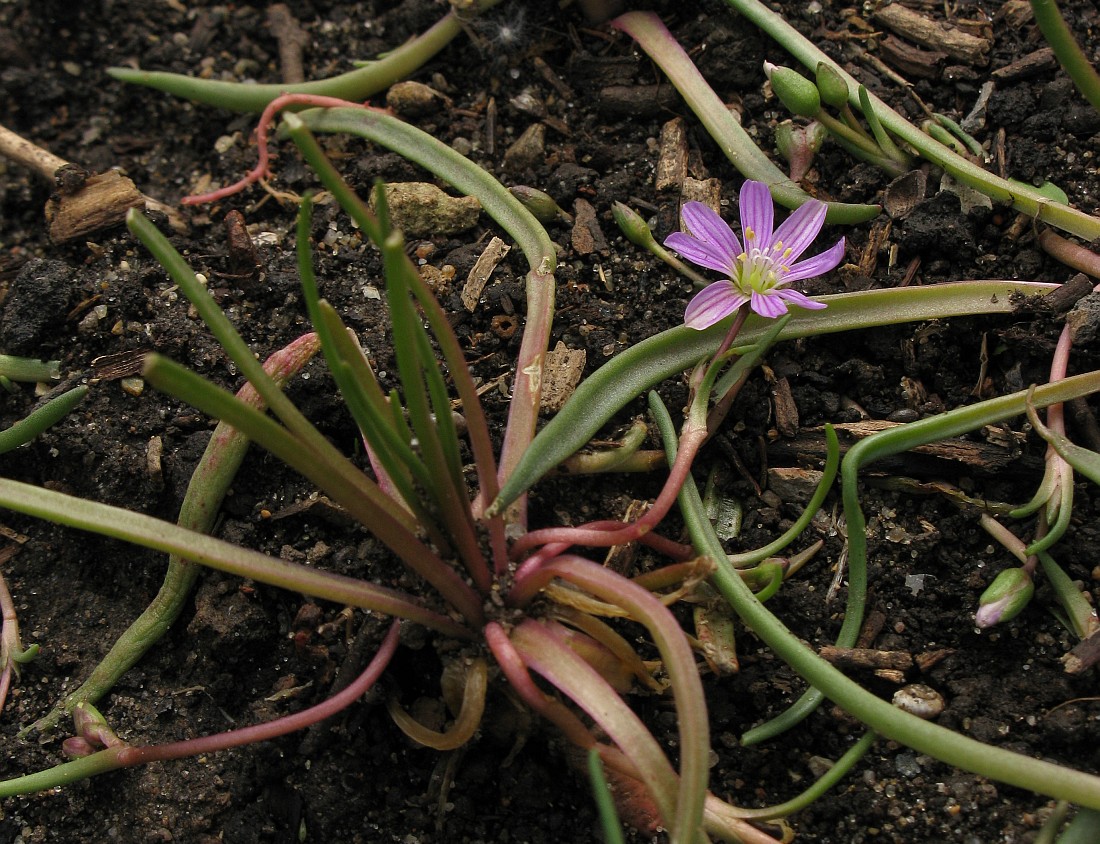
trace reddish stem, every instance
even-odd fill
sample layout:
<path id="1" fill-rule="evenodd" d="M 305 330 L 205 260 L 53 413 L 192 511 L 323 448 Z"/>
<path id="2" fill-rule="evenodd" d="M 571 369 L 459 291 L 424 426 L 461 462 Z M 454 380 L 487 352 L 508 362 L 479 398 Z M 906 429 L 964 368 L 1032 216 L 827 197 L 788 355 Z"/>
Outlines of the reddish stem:
<path id="1" fill-rule="evenodd" d="M 526 664 L 499 623 L 490 621 L 483 630 L 485 639 L 503 673 L 515 691 L 531 709 L 558 727 L 570 742 L 585 750 L 597 744 L 595 737 L 577 716 L 559 701 L 546 695 L 538 686 L 530 674 Z"/>
<path id="2" fill-rule="evenodd" d="M 565 547 L 576 545 L 604 547 L 640 540 L 652 531 L 669 512 L 690 472 L 692 463 L 706 437 L 706 427 L 685 425 L 676 458 L 665 484 L 654 504 L 639 520 L 626 525 L 614 524 L 619 526 L 610 530 L 598 526 L 608 524 L 602 521 L 578 527 L 563 527 L 547 528 L 530 532 L 514 542 L 511 551 L 511 559 L 518 559 L 527 551 L 537 546 L 553 543 L 565 543 Z"/>
<path id="3" fill-rule="evenodd" d="M 310 726 L 343 710 L 371 688 L 391 661 L 399 642 L 400 622 L 394 621 L 376 654 L 362 674 L 347 687 L 321 703 L 302 711 L 265 723 L 204 737 L 159 745 L 122 748 L 118 754 L 119 767 L 128 767 L 149 762 L 188 757 L 272 739 Z"/>
<path id="4" fill-rule="evenodd" d="M 267 144 L 269 130 L 275 115 L 280 111 L 290 106 L 298 106 L 327 108 L 346 107 L 372 109 L 369 105 L 352 102 L 334 97 L 305 94 L 284 94 L 271 101 L 263 111 L 254 132 L 258 149 L 258 163 L 245 177 L 230 185 L 205 194 L 187 196 L 181 200 L 181 204 L 194 205 L 214 202 L 235 194 L 269 175 L 270 155 Z"/>

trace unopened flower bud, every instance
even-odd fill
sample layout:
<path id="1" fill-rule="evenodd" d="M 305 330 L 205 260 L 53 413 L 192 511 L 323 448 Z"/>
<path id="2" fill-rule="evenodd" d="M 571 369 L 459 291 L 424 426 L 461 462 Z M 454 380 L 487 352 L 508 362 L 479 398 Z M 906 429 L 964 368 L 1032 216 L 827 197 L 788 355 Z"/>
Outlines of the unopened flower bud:
<path id="1" fill-rule="evenodd" d="M 765 73 L 770 81 L 773 92 L 788 110 L 795 115 L 810 118 L 816 117 L 821 112 L 821 99 L 816 85 L 793 69 L 764 62 Z"/>
<path id="2" fill-rule="evenodd" d="M 560 207 L 550 195 L 533 187 L 525 186 L 515 186 L 508 189 L 540 223 L 547 224 L 560 220 L 571 223 L 572 217 Z"/>
<path id="3" fill-rule="evenodd" d="M 841 75 L 833 68 L 824 62 L 819 62 L 816 71 L 816 83 L 821 101 L 835 108 L 841 108 L 849 102 L 849 90 L 847 84 Z"/>
<path id="4" fill-rule="evenodd" d="M 73 711 L 74 728 L 78 737 L 86 742 L 93 750 L 97 749 L 122 745 L 123 743 L 109 726 L 103 715 L 90 703 L 84 702 L 77 705 Z"/>
<path id="5" fill-rule="evenodd" d="M 809 169 L 815 154 L 819 149 L 827 133 L 824 127 L 815 120 L 806 126 L 796 125 L 792 120 L 785 120 L 776 127 L 775 137 L 777 149 L 790 165 L 790 176 L 793 181 L 799 181 Z"/>
<path id="6" fill-rule="evenodd" d="M 984 629 L 1013 618 L 1027 606 L 1035 590 L 1030 574 L 1024 568 L 1015 568 L 1002 571 L 980 597 L 978 610 L 976 614 L 976 623 L 978 627 Z"/>
<path id="7" fill-rule="evenodd" d="M 638 213 L 622 202 L 614 201 L 612 207 L 613 217 L 623 233 L 632 243 L 648 250 L 655 241 L 651 230 L 646 222 Z"/>
<path id="8" fill-rule="evenodd" d="M 79 737 L 69 737 L 63 741 L 61 749 L 64 756 L 71 759 L 82 758 L 98 752 L 100 748 L 93 746 L 90 742 L 83 738 Z"/>

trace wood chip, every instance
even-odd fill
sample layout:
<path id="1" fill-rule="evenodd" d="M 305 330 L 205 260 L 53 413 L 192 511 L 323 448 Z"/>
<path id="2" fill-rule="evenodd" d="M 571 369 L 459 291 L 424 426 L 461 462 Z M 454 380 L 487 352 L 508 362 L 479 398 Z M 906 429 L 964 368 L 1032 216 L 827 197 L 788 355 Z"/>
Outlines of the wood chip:
<path id="1" fill-rule="evenodd" d="M 1009 83 L 1053 69 L 1057 66 L 1057 61 L 1051 48 L 1043 47 L 1007 65 L 992 71 L 991 76 L 994 81 L 1001 83 Z"/>
<path id="2" fill-rule="evenodd" d="M 776 494 L 784 503 L 793 503 L 804 504 L 809 501 L 823 477 L 823 473 L 817 470 L 794 467 L 767 467 L 767 488 Z"/>
<path id="3" fill-rule="evenodd" d="M 1062 657 L 1065 672 L 1071 674 L 1079 674 L 1100 661 L 1100 633 L 1096 633 L 1081 641 L 1071 652 Z"/>
<path id="4" fill-rule="evenodd" d="M 952 438 L 939 442 L 917 447 L 906 453 L 885 458 L 875 465 L 892 466 L 895 471 L 901 466 L 908 473 L 940 472 L 944 470 L 944 462 L 959 464 L 984 475 L 1012 472 L 1025 474 L 1042 470 L 1042 459 L 1019 454 L 1017 450 L 982 442 Z M 803 429 L 796 438 L 788 440 L 780 439 L 769 445 L 769 453 L 780 459 L 797 460 L 807 456 L 823 457 L 826 451 L 823 429 Z M 898 423 L 870 419 L 857 422 L 836 424 L 834 428 L 840 437 L 842 453 L 850 442 L 895 427 Z"/>
<path id="5" fill-rule="evenodd" d="M 932 668 L 944 659 L 954 653 L 954 649 L 946 648 L 939 649 L 920 653 L 915 658 L 915 664 L 921 672 L 926 672 Z"/>
<path id="6" fill-rule="evenodd" d="M 502 239 L 494 236 L 479 257 L 470 271 L 461 292 L 461 300 L 464 306 L 468 311 L 473 312 L 476 308 L 484 288 L 495 269 L 511 249 Z"/>
<path id="7" fill-rule="evenodd" d="M 103 381 L 115 380 L 139 374 L 142 370 L 145 357 L 152 349 L 138 349 L 114 354 L 100 356 L 94 359 L 91 364 L 92 369 L 91 376 L 93 383 Z"/>
<path id="8" fill-rule="evenodd" d="M 683 118 L 678 117 L 665 123 L 660 131 L 659 156 L 656 171 L 655 187 L 658 192 L 669 190 L 680 192 L 688 171 L 688 147 L 685 123 Z"/>
<path id="9" fill-rule="evenodd" d="M 884 62 L 908 76 L 933 79 L 938 78 L 948 56 L 945 52 L 924 50 L 888 34 L 880 43 L 880 49 Z"/>
<path id="10" fill-rule="evenodd" d="M 518 139 L 509 146 L 504 155 L 503 167 L 505 171 L 512 173 L 522 171 L 542 163 L 545 157 L 545 149 L 546 127 L 541 123 L 534 123 L 527 128 Z"/>
<path id="11" fill-rule="evenodd" d="M 88 177 L 80 190 L 71 194 L 56 194 L 48 201 L 45 213 L 51 240 L 55 243 L 64 243 L 86 236 L 96 231 L 124 222 L 127 210 L 145 206 L 145 198 L 137 189 L 132 181 L 117 170 L 110 170 L 104 173 Z"/>
<path id="12" fill-rule="evenodd" d="M 878 7 L 872 16 L 875 20 L 905 38 L 923 46 L 940 51 L 957 60 L 980 66 L 986 66 L 991 45 L 989 39 L 971 35 L 895 3 Z"/>
<path id="13" fill-rule="evenodd" d="M 541 404 L 543 410 L 555 413 L 561 409 L 577 387 L 583 374 L 586 361 L 586 353 L 584 349 L 569 350 L 562 341 L 558 341 L 554 349 L 547 352 L 543 369 Z"/>
<path id="14" fill-rule="evenodd" d="M 613 85 L 601 89 L 598 96 L 597 107 L 600 112 L 611 116 L 636 118 L 656 116 L 682 106 L 678 94 L 669 84 L 640 86 L 628 85 Z"/>
<path id="15" fill-rule="evenodd" d="M 788 379 L 784 377 L 777 378 L 772 387 L 776 426 L 781 435 L 788 438 L 796 436 L 799 430 L 799 416 L 797 406 L 794 400 Z"/>
<path id="16" fill-rule="evenodd" d="M 708 206 L 717 213 L 721 214 L 720 198 L 721 194 L 721 182 L 717 179 L 696 179 L 689 176 L 684 178 L 681 196 L 681 203 L 692 201 L 699 201 Z"/>
<path id="17" fill-rule="evenodd" d="M 574 211 L 575 219 L 571 235 L 571 245 L 575 252 L 582 255 L 586 255 L 597 252 L 605 255 L 609 253 L 609 246 L 597 219 L 595 208 L 586 200 L 582 198 L 577 198 L 574 203 Z"/>
<path id="18" fill-rule="evenodd" d="M 846 648 L 831 646 L 824 646 L 818 651 L 821 657 L 839 668 L 846 669 L 892 669 L 904 672 L 913 666 L 913 657 L 908 652 L 880 650 L 864 648 Z"/>

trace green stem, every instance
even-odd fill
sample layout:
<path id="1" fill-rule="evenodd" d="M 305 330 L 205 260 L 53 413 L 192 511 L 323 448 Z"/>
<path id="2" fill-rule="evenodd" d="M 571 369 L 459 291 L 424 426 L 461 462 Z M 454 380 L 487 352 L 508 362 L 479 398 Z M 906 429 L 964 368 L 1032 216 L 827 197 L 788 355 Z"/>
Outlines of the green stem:
<path id="1" fill-rule="evenodd" d="M 273 100 L 282 94 L 297 93 L 330 96 L 353 101 L 363 101 L 413 73 L 440 51 L 461 32 L 463 23 L 455 11 L 451 11 L 424 33 L 363 67 L 331 78 L 289 85 L 280 83 L 254 84 L 199 79 L 181 74 L 145 71 L 119 67 L 108 68 L 107 73 L 113 78 L 125 82 L 149 87 L 187 99 L 234 111 L 259 113 Z M 501 0 L 480 0 L 479 12 L 497 4 Z"/>
<path id="2" fill-rule="evenodd" d="M 682 326 L 659 333 L 623 351 L 581 383 L 565 407 L 542 428 L 520 463 L 505 483 L 493 507 L 501 509 L 568 457 L 586 444 L 617 411 L 648 389 L 714 354 L 729 328 L 732 316 L 701 332 Z M 825 310 L 793 310 L 790 320 L 776 337 L 777 341 L 907 322 L 976 314 L 1010 313 L 1015 309 L 1018 294 L 1045 294 L 1059 285 L 1003 281 L 974 281 L 822 296 L 819 301 L 829 304 Z M 751 314 L 738 340 L 746 344 L 758 342 L 773 325 L 769 320 Z"/>
<path id="3" fill-rule="evenodd" d="M 177 555 L 210 568 L 339 604 L 355 606 L 414 621 L 450 636 L 469 639 L 473 636 L 469 628 L 419 604 L 403 593 L 357 579 L 288 562 L 202 534 L 150 516 L 56 492 L 0 477 L 0 506 L 59 524 L 123 540 L 165 553 Z"/>
<path id="4" fill-rule="evenodd" d="M 170 555 L 164 582 L 150 604 L 119 638 L 83 683 L 67 696 L 48 714 L 34 723 L 32 729 L 47 733 L 81 702 L 95 703 L 161 638 L 179 616 L 201 568 L 178 555 Z M 249 439 L 224 421 L 216 428 L 190 480 L 177 521 L 178 526 L 210 534 L 217 519 L 222 502 L 248 450 Z M 271 356 L 264 367 L 282 386 L 311 359 L 317 349 L 317 336 L 309 333 Z M 261 410 L 264 404 L 249 384 L 238 392 L 238 398 Z"/>
<path id="5" fill-rule="evenodd" d="M 530 259 L 544 264 L 554 248 L 541 224 L 522 207 L 513 205 L 514 197 L 487 173 L 430 136 L 397 121 L 387 137 L 398 152 L 415 156 L 417 161 L 437 175 L 472 192 L 487 207 L 509 223 L 510 229 Z M 497 467 L 488 425 L 476 386 L 466 363 L 464 352 L 444 311 L 417 272 L 411 271 L 407 276 L 410 289 L 419 303 L 447 365 L 457 393 L 462 401 L 467 423 L 467 435 L 473 454 L 481 495 L 490 500 L 495 497 L 498 487 Z M 286 117 L 289 134 L 321 180 L 356 223 L 374 239 L 381 240 L 381 230 L 378 221 L 326 157 L 302 119 L 297 114 Z M 507 564 L 503 521 L 490 518 L 488 525 L 492 555 L 498 569 Z M 396 412 L 396 402 L 390 406 Z"/>
<path id="6" fill-rule="evenodd" d="M 656 15 L 649 12 L 629 12 L 612 21 L 610 25 L 629 34 L 664 72 L 732 164 L 747 178 L 767 183 L 775 201 L 787 208 L 797 208 L 811 197 L 799 188 L 754 142 L 700 73 L 687 54 Z M 830 223 L 861 223 L 874 218 L 881 211 L 878 205 L 858 205 L 829 202 L 826 220 Z"/>
<path id="7" fill-rule="evenodd" d="M 355 134 L 394 150 L 448 182 L 458 190 L 476 197 L 490 217 L 517 241 L 530 267 L 526 283 L 526 322 L 518 355 L 507 424 L 497 474 L 503 483 L 521 460 L 535 434 L 541 398 L 542 374 L 555 306 L 555 284 L 556 250 L 545 229 L 523 204 L 490 174 L 435 138 L 384 113 L 354 108 L 331 108 L 305 111 L 295 116 L 312 131 Z M 524 523 L 523 507 L 510 513 L 510 521 Z"/>
<path id="8" fill-rule="evenodd" d="M 1030 394 L 1034 407 L 1046 406 L 1100 390 L 1100 371 L 1064 379 L 1039 387 L 999 397 L 877 433 L 858 442 L 847 452 L 841 466 L 843 502 L 848 541 L 848 596 L 844 620 L 836 640 L 837 647 L 853 647 L 862 627 L 867 595 L 867 532 L 866 521 L 859 502 L 858 476 L 861 469 L 879 459 L 908 451 L 919 446 L 957 436 L 1026 412 Z M 809 715 L 827 695 L 826 690 L 815 687 L 809 690 L 782 715 L 746 733 L 742 740 L 746 744 L 754 744 L 783 732 Z"/>
<path id="9" fill-rule="evenodd" d="M 916 717 L 893 706 L 869 692 L 813 652 L 755 597 L 736 571 L 725 560 L 725 554 L 707 519 L 698 490 L 694 483 L 686 483 L 683 489 L 680 507 L 697 552 L 712 557 L 719 566 L 712 577 L 715 585 L 749 628 L 799 674 L 837 704 L 886 739 L 892 740 L 958 768 L 1000 782 L 1100 810 L 1100 777 L 988 745 Z M 675 447 L 675 436 L 666 439 L 666 448 Z"/>
<path id="10" fill-rule="evenodd" d="M 1049 199 L 1031 187 L 995 176 L 931 138 L 875 96 L 869 94 L 869 102 L 884 127 L 956 179 L 999 201 L 1010 202 L 1013 208 L 1090 241 L 1100 237 L 1100 219 Z M 842 68 L 760 0 L 724 0 L 728 4 L 777 41 L 792 55 L 813 72 L 822 61 L 841 76 L 849 86 L 849 98 L 853 106 L 859 106 L 858 82 Z"/>
<path id="11" fill-rule="evenodd" d="M 858 741 L 819 778 L 801 794 L 785 802 L 772 806 L 756 809 L 737 808 L 736 817 L 748 819 L 766 820 L 786 817 L 811 805 L 848 774 L 861 759 L 869 752 L 878 737 L 873 731 L 867 730 Z"/>
<path id="12" fill-rule="evenodd" d="M 625 844 L 625 838 L 617 813 L 613 796 L 597 749 L 593 747 L 588 749 L 587 758 L 587 770 L 590 781 L 604 839 L 605 844 Z"/>
<path id="13" fill-rule="evenodd" d="M 10 451 L 29 442 L 66 416 L 83 400 L 88 390 L 88 386 L 78 386 L 54 398 L 22 419 L 0 432 L 0 454 Z"/>
<path id="14" fill-rule="evenodd" d="M 840 461 L 839 441 L 832 425 L 825 425 L 825 432 L 827 451 L 826 463 L 822 477 L 813 495 L 797 521 L 776 540 L 755 550 L 727 555 L 731 565 L 739 569 L 748 568 L 783 550 L 808 527 L 831 488 L 836 476 Z"/>
<path id="15" fill-rule="evenodd" d="M 1055 0 L 1030 0 L 1036 22 L 1046 41 L 1053 51 L 1059 63 L 1081 93 L 1095 109 L 1100 110 L 1100 76 L 1076 41 L 1071 31 L 1061 14 Z"/>
<path id="16" fill-rule="evenodd" d="M 44 361 L 36 359 L 0 354 L 0 375 L 13 381 L 34 382 L 55 380 L 60 378 L 59 361 Z"/>

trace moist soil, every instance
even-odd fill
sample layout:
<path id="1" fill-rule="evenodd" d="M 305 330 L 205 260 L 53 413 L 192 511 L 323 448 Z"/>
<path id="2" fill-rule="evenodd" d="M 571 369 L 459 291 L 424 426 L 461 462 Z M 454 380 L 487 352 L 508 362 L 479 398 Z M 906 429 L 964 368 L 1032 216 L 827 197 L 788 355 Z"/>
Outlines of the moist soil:
<path id="1" fill-rule="evenodd" d="M 432 639 L 410 626 L 393 667 L 375 693 L 319 727 L 269 743 L 121 772 L 2 802 L 0 840 L 12 842 L 550 842 L 599 840 L 590 788 L 555 732 L 523 717 L 498 690 L 478 740 L 452 755 L 416 747 L 393 726 L 383 702 L 392 693 L 427 719 L 439 696 L 439 660 Z M 510 1 L 481 18 L 415 76 L 443 95 L 410 119 L 510 184 L 544 189 L 580 223 L 549 226 L 561 251 L 554 342 L 585 353 L 589 373 L 631 345 L 682 320 L 691 285 L 619 235 L 610 213 L 615 200 L 640 209 L 662 238 L 676 225 L 677 193 L 657 193 L 654 176 L 663 124 L 685 117 L 691 177 L 715 180 L 732 220 L 740 177 L 653 67 L 624 37 L 589 23 L 569 4 Z M 214 423 L 193 409 L 133 380 L 142 353 L 156 349 L 231 389 L 240 384 L 231 364 L 152 258 L 120 226 L 52 244 L 41 211 L 53 188 L 14 163 L 0 162 L 0 352 L 60 360 L 64 386 L 90 382 L 92 391 L 72 415 L 27 447 L 3 456 L 3 475 L 172 520 Z M 980 740 L 1097 773 L 1100 700 L 1095 672 L 1067 675 L 1060 658 L 1076 643 L 1054 617 L 1046 587 L 1016 621 L 979 634 L 972 617 L 979 593 L 1012 558 L 944 497 L 897 489 L 896 477 L 953 484 L 980 498 L 1023 504 L 1041 480 L 1043 447 L 1021 418 L 967 437 L 977 457 L 899 458 L 869 473 L 862 498 L 869 525 L 872 621 L 862 644 L 893 653 L 934 656 L 893 678 L 854 668 L 852 675 L 886 698 L 904 682 L 928 683 L 947 699 L 940 723 Z M 278 49 L 262 4 L 19 1 L 0 4 L 0 121 L 93 173 L 120 166 L 144 192 L 165 202 L 237 179 L 254 161 L 253 119 L 113 82 L 103 68 L 123 64 L 222 78 L 280 81 Z M 800 489 L 777 485 L 773 468 L 819 468 L 821 455 L 808 446 L 824 422 L 909 421 L 1046 380 L 1063 314 L 1035 312 L 904 325 L 781 344 L 744 389 L 724 430 L 698 458 L 698 479 L 717 468 L 724 494 L 744 502 L 743 528 L 729 550 L 755 548 L 777 535 L 801 512 Z M 100 704 L 116 732 L 131 742 L 168 742 L 268 720 L 318 702 L 362 668 L 385 630 L 385 620 L 216 573 L 207 573 L 177 624 Z M 988 80 L 994 88 L 971 130 L 1006 175 L 1036 184 L 1054 180 L 1083 211 L 1097 213 L 1100 119 L 1050 60 L 1014 77 L 995 73 L 1044 46 L 1022 3 L 951 3 L 951 23 L 992 41 L 986 62 L 942 57 L 903 67 L 865 10 L 828 2 L 779 4 L 788 18 L 896 108 L 919 120 L 919 102 L 959 120 L 970 114 Z M 16 736 L 79 683 L 155 593 L 166 569 L 163 555 L 5 512 L 5 568 L 26 641 L 43 649 L 16 682 L 2 717 L 4 778 L 59 763 L 64 728 L 51 736 Z M 979 778 L 883 741 L 836 788 L 790 819 L 800 842 L 1030 842 L 1054 805 L 1046 798 Z M 927 191 L 906 216 L 824 232 L 817 246 L 847 237 L 847 266 L 807 285 L 811 294 L 977 278 L 1068 281 L 1075 273 L 1040 250 L 1032 226 L 1007 208 L 965 208 L 930 170 Z M 270 354 L 307 330 L 293 258 L 294 207 L 276 196 L 314 190 L 316 182 L 288 145 L 279 144 L 271 195 L 260 189 L 185 213 L 186 234 L 164 227 L 259 356 Z M 860 735 L 859 724 L 827 705 L 781 738 L 742 748 L 738 736 L 788 706 L 805 684 L 748 631 L 738 630 L 739 674 L 705 677 L 713 741 L 712 789 L 737 804 L 766 805 L 796 796 Z M 216 535 L 288 559 L 401 586 L 402 572 L 371 538 L 318 498 L 311 485 L 264 452 L 251 451 L 227 499 Z M 495 228 L 486 217 L 459 235 L 410 237 L 410 250 L 427 273 L 454 281 L 439 288 L 477 377 L 491 388 L 482 399 L 499 431 L 524 308 L 522 259 L 505 258 L 472 314 L 459 303 L 460 285 Z M 765 150 L 784 114 L 765 88 L 761 62 L 789 63 L 782 50 L 719 2 L 640 4 L 657 11 Z M 330 76 L 401 43 L 442 16 L 445 4 L 427 1 L 346 3 L 300 0 L 288 5 L 309 38 L 302 54 L 307 78 Z M 320 284 L 359 335 L 379 373 L 393 372 L 377 257 L 333 205 L 320 206 L 314 224 Z M 835 493 L 793 550 L 824 539 L 824 547 L 772 600 L 775 612 L 812 646 L 829 645 L 843 615 L 843 595 L 829 592 L 844 546 Z M 546 480 L 532 493 L 532 521 L 546 525 L 622 516 L 629 502 L 655 496 L 660 475 Z M 826 143 L 802 184 L 822 199 L 880 202 L 890 178 Z M 397 155 L 352 138 L 325 138 L 326 149 L 357 187 L 427 178 Z M 288 387 L 293 400 L 340 447 L 355 453 L 357 436 L 319 360 Z M 1091 596 L 1100 564 L 1093 489 L 1078 484 L 1072 524 L 1055 555 Z M 637 693 L 636 710 L 674 753 L 676 716 L 668 698 Z M 1091 2 L 1061 4 L 1090 56 L 1100 51 L 1100 13 Z M 39 401 L 28 384 L 3 396 L 0 423 L 11 424 Z M 256 251 L 233 247 L 223 219 L 231 208 L 242 212 Z M 526 155 L 508 151 L 536 123 L 545 129 L 544 149 Z M 1095 369 L 1096 348 L 1079 342 L 1070 369 Z M 602 435 L 613 439 L 645 406 L 628 405 Z M 686 389 L 678 379 L 662 387 L 670 406 L 681 407 Z M 1071 427 L 1084 443 L 1094 422 L 1086 405 Z M 945 23 L 943 4 L 912 3 L 923 14 Z"/>

